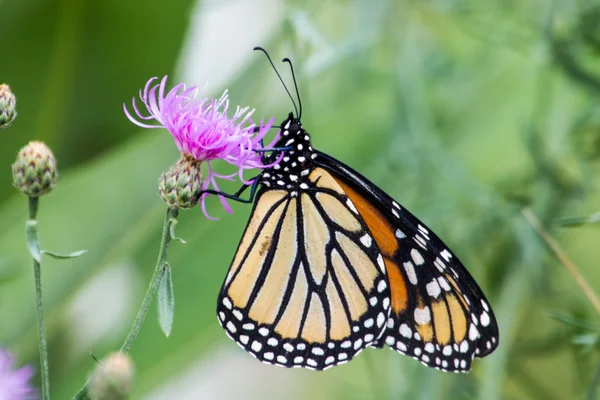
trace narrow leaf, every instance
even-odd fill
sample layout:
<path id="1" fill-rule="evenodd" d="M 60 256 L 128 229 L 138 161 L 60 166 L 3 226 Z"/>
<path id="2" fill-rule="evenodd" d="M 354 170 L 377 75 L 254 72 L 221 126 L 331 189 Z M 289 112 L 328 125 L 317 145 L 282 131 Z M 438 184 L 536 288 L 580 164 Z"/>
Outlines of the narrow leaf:
<path id="1" fill-rule="evenodd" d="M 588 350 L 595 346 L 597 346 L 599 342 L 599 335 L 596 333 L 587 333 L 585 334 L 577 335 L 573 337 L 572 342 L 574 344 L 581 345 L 588 348 Z"/>
<path id="2" fill-rule="evenodd" d="M 171 218 L 170 221 L 170 236 L 172 240 L 176 240 L 182 243 L 182 244 L 186 244 L 186 242 L 184 239 L 180 238 L 175 235 L 175 228 L 178 222 L 179 221 L 175 218 Z"/>
<path id="3" fill-rule="evenodd" d="M 67 254 L 60 254 L 56 253 L 46 250 L 42 250 L 42 254 L 46 254 L 56 259 L 69 259 L 78 257 L 88 252 L 86 251 L 88 250 L 80 250 Z"/>
<path id="4" fill-rule="evenodd" d="M 157 297 L 158 307 L 158 317 L 160 326 L 164 334 L 169 337 L 172 329 L 174 314 L 174 293 L 171 269 L 170 265 L 167 262 L 163 268 L 163 271 L 159 285 Z"/>
<path id="5" fill-rule="evenodd" d="M 588 216 L 576 217 L 570 217 L 561 219 L 556 222 L 561 226 L 570 227 L 580 226 L 587 224 L 594 224 L 600 222 L 600 211 L 592 214 Z"/>
<path id="6" fill-rule="evenodd" d="M 41 260 L 41 254 L 37 232 L 37 220 L 26 220 L 26 235 L 27 245 L 30 253 L 35 260 L 39 263 Z"/>

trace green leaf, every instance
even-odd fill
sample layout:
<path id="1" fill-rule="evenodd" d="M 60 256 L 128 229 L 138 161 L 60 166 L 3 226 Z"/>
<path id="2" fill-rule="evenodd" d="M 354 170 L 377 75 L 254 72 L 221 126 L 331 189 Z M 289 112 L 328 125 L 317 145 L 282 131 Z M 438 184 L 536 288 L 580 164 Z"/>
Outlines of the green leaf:
<path id="1" fill-rule="evenodd" d="M 46 250 L 42 250 L 41 252 L 42 254 L 46 254 L 56 259 L 69 259 L 78 257 L 88 252 L 88 250 L 83 249 L 85 250 L 80 250 L 72 252 L 68 254 L 60 254 L 56 253 Z"/>
<path id="2" fill-rule="evenodd" d="M 600 222 L 600 211 L 599 211 L 587 216 L 577 217 L 570 217 L 559 219 L 557 222 L 558 225 L 568 227 L 574 227 L 589 224 L 594 224 Z"/>
<path id="3" fill-rule="evenodd" d="M 593 347 L 598 345 L 600 337 L 597 333 L 586 333 L 588 334 L 583 334 L 574 336 L 572 340 L 573 345 L 574 344 L 581 345 L 589 349 Z"/>
<path id="4" fill-rule="evenodd" d="M 600 333 L 600 327 L 597 325 L 572 316 L 566 314 L 558 311 L 552 311 L 547 313 L 549 317 L 566 325 L 572 327 L 579 329 L 583 329 L 592 331 Z"/>
<path id="5" fill-rule="evenodd" d="M 169 233 L 172 240 L 176 240 L 182 243 L 182 244 L 186 244 L 186 241 L 183 239 L 176 236 L 175 232 L 175 228 L 178 222 L 177 218 L 171 218 L 170 221 L 170 228 Z"/>
<path id="6" fill-rule="evenodd" d="M 171 267 L 167 262 L 163 268 L 162 276 L 159 285 L 157 297 L 158 307 L 158 318 L 160 326 L 165 336 L 169 337 L 172 329 L 174 314 L 174 304 L 175 306 Z"/>
<path id="7" fill-rule="evenodd" d="M 37 231 L 37 220 L 26 220 L 26 234 L 27 244 L 29 251 L 31 255 L 37 262 L 41 261 L 41 253 Z"/>

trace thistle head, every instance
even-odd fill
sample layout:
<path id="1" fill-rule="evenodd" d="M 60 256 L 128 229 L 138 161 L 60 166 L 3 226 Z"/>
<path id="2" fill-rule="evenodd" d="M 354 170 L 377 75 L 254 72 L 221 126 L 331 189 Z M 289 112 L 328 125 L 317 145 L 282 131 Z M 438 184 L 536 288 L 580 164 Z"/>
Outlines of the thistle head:
<path id="1" fill-rule="evenodd" d="M 21 192 L 27 196 L 32 197 L 38 197 L 51 191 L 56 181 L 58 173 L 54 156 L 52 152 L 45 143 L 37 141 L 33 141 L 20 149 L 16 161 L 12 166 L 13 182 L 14 186 Z"/>
<path id="2" fill-rule="evenodd" d="M 131 391 L 134 377 L 134 369 L 132 361 L 126 354 L 120 353 L 112 353 L 103 360 L 97 367 L 90 380 L 89 390 L 89 394 L 92 400 L 122 400 L 126 399 Z"/>
<path id="3" fill-rule="evenodd" d="M 0 84 L 0 129 L 6 128 L 12 124 L 17 115 L 16 106 L 16 98 L 7 84 Z"/>
<path id="4" fill-rule="evenodd" d="M 138 108 L 134 99 L 132 105 L 135 115 L 130 114 L 125 105 L 124 109 L 127 116 L 134 124 L 144 128 L 165 128 L 170 132 L 180 153 L 206 165 L 205 172 L 201 186 L 202 190 L 211 189 L 219 191 L 217 179 L 233 180 L 237 176 L 243 184 L 250 184 L 251 180 L 245 180 L 243 174 L 246 169 L 267 168 L 274 164 L 263 164 L 261 157 L 257 150 L 262 149 L 262 140 L 268 132 L 273 123 L 273 117 L 265 124 L 261 122 L 258 126 L 251 119 L 255 109 L 237 107 L 232 117 L 228 116 L 229 100 L 226 90 L 218 100 L 204 97 L 196 86 L 188 88 L 183 84 L 178 85 L 166 93 L 166 76 L 157 84 L 153 84 L 157 78 L 150 79 L 143 90 L 140 90 L 140 98 L 149 115 L 144 115 Z M 212 169 L 211 161 L 223 160 L 236 167 L 238 172 L 228 175 L 219 174 Z M 231 209 L 224 197 L 219 196 L 224 209 L 230 213 Z M 208 218 L 204 202 L 208 194 L 199 197 L 203 210 Z M 154 120 L 156 124 L 148 124 L 149 120 Z M 275 163 L 280 161 L 280 156 Z"/>
<path id="5" fill-rule="evenodd" d="M 164 202 L 170 207 L 176 209 L 188 209 L 197 205 L 200 198 L 202 185 L 201 172 L 201 163 L 190 155 L 183 154 L 179 161 L 162 174 L 159 180 L 159 195 Z"/>

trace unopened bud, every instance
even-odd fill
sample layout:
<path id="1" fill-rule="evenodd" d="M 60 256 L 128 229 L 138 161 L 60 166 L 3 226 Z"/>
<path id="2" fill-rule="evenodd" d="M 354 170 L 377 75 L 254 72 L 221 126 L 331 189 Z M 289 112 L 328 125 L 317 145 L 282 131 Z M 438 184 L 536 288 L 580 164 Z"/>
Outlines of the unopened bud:
<path id="1" fill-rule="evenodd" d="M 112 353 L 105 358 L 98 366 L 91 377 L 88 394 L 92 400 L 122 400 L 126 399 L 131 391 L 134 377 L 134 369 L 132 361 L 126 354 L 120 353 Z"/>
<path id="2" fill-rule="evenodd" d="M 159 194 L 162 200 L 172 208 L 179 209 L 185 209 L 194 207 L 198 202 L 201 192 L 201 170 L 200 166 L 201 162 L 187 155 L 183 155 L 182 157 L 175 165 L 171 166 L 167 172 L 163 173 L 159 180 Z"/>
<path id="3" fill-rule="evenodd" d="M 0 129 L 7 128 L 13 122 L 17 115 L 16 106 L 16 98 L 10 89 L 9 85 L 5 84 L 0 84 Z"/>
<path id="4" fill-rule="evenodd" d="M 13 182 L 14 186 L 24 194 L 30 197 L 38 197 L 51 191 L 56 181 L 58 173 L 54 156 L 50 149 L 42 142 L 36 141 L 32 141 L 22 148 L 19 152 L 16 161 L 12 166 Z"/>

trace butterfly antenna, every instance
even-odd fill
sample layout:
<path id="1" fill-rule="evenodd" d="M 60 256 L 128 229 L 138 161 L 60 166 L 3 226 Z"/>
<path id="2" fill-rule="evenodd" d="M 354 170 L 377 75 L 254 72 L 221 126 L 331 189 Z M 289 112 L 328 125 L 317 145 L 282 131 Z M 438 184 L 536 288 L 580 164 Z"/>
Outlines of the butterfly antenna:
<path id="1" fill-rule="evenodd" d="M 298 117 L 299 119 L 299 115 L 298 108 L 294 99 L 284 82 L 281 76 L 275 66 L 271 58 L 265 49 L 259 46 L 257 46 L 252 49 L 255 51 L 261 51 L 265 54 L 273 69 L 276 73 L 279 79 L 291 100 L 293 104 L 295 110 Z"/>
<path id="2" fill-rule="evenodd" d="M 290 59 L 286 57 L 282 61 L 282 62 L 286 62 L 288 63 L 290 67 L 293 80 L 299 106 L 299 112 L 298 117 L 299 121 L 301 119 L 302 111 L 302 105 L 296 78 L 294 70 L 293 65 Z"/>

